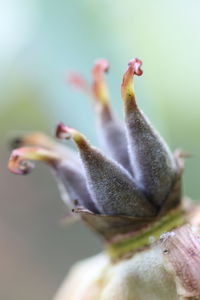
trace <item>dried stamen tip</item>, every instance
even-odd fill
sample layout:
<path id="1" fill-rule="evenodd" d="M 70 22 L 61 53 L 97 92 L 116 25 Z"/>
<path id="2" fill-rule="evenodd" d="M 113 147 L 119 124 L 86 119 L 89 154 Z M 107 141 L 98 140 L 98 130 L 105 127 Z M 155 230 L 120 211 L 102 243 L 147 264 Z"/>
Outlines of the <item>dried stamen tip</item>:
<path id="1" fill-rule="evenodd" d="M 93 75 L 95 76 L 100 74 L 101 72 L 101 74 L 105 72 L 108 72 L 109 68 L 109 64 L 107 60 L 103 58 L 96 60 L 93 68 Z"/>
<path id="2" fill-rule="evenodd" d="M 59 139 L 70 139 L 71 137 L 70 130 L 69 130 L 70 128 L 66 126 L 62 123 L 59 123 L 57 126 L 55 136 Z"/>
<path id="3" fill-rule="evenodd" d="M 12 153 L 8 163 L 8 168 L 11 172 L 15 174 L 24 175 L 30 173 L 34 167 L 34 165 L 32 163 L 25 160 L 21 158 L 18 152 L 19 152 L 18 150 L 14 150 L 13 153 Z"/>
<path id="4" fill-rule="evenodd" d="M 9 146 L 11 150 L 18 148 L 22 146 L 23 142 L 21 137 L 17 137 L 13 139 L 9 142 Z"/>
<path id="5" fill-rule="evenodd" d="M 142 61 L 140 59 L 136 58 L 135 58 L 129 62 L 128 65 L 131 72 L 132 70 L 132 75 L 134 75 L 134 74 L 138 76 L 141 76 L 143 73 L 142 69 L 141 71 Z"/>
<path id="6" fill-rule="evenodd" d="M 73 87 L 82 92 L 90 95 L 91 91 L 90 92 L 90 88 L 88 84 L 84 78 L 78 73 L 74 72 L 71 72 L 67 74 L 66 78 L 66 82 L 72 86 Z"/>
<path id="7" fill-rule="evenodd" d="M 59 139 L 68 139 L 72 138 L 77 144 L 82 143 L 80 142 L 84 141 L 84 137 L 82 136 L 80 132 L 77 131 L 77 130 L 64 125 L 63 123 L 59 123 L 56 129 L 56 137 Z"/>
<path id="8" fill-rule="evenodd" d="M 13 151 L 10 157 L 8 165 L 8 169 L 13 173 L 22 175 L 30 173 L 34 167 L 34 165 L 30 162 L 26 160 L 43 161 L 49 164 L 54 165 L 59 159 L 59 157 L 53 152 L 42 148 L 36 147 L 22 147 L 24 148 L 20 148 Z"/>
<path id="9" fill-rule="evenodd" d="M 35 132 L 33 133 L 22 133 L 20 137 L 16 138 L 11 141 L 11 145 L 12 149 L 13 149 L 26 146 L 32 146 L 43 147 L 47 149 L 51 150 L 55 149 L 56 145 L 56 143 L 50 138 L 44 134 L 40 132 Z"/>

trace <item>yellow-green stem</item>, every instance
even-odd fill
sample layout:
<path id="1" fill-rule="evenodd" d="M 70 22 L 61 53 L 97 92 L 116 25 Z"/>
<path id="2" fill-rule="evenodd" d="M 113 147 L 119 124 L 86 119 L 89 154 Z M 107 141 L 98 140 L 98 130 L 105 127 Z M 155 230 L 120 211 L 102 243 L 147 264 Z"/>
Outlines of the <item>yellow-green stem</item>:
<path id="1" fill-rule="evenodd" d="M 123 236 L 118 240 L 107 244 L 107 250 L 110 256 L 113 261 L 117 260 L 125 256 L 130 253 L 134 253 L 143 248 L 150 245 L 154 241 L 159 239 L 161 235 L 175 228 L 184 224 L 185 222 L 185 218 L 184 211 L 180 209 L 176 209 L 166 215 L 157 221 L 152 223 L 145 228 L 133 234 Z"/>

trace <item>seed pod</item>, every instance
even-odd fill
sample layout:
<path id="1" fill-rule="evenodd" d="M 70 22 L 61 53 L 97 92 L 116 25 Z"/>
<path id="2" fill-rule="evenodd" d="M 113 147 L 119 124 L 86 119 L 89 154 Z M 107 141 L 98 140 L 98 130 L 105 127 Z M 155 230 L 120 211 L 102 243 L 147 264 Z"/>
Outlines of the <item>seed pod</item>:
<path id="1" fill-rule="evenodd" d="M 138 189 L 129 173 L 121 166 L 115 162 L 107 158 L 99 151 L 88 143 L 84 137 L 77 130 L 67 127 L 60 123 L 57 128 L 57 138 L 68 138 L 72 137 L 78 148 L 85 172 L 87 181 L 88 188 L 97 207 L 101 213 L 112 214 L 110 215 L 117 214 L 137 216 L 151 216 L 155 214 L 155 210 Z"/>
<path id="2" fill-rule="evenodd" d="M 28 174 L 34 166 L 28 160 L 36 160 L 43 161 L 51 167 L 64 195 L 67 199 L 68 206 L 73 209 L 74 216 L 79 215 L 84 222 L 96 232 L 104 238 L 105 246 L 104 253 L 78 265 L 70 274 L 67 280 L 54 300 L 73 300 L 77 299 L 92 300 L 187 300 L 200 300 L 200 237 L 198 233 L 200 229 L 199 220 L 200 208 L 189 205 L 185 205 L 185 201 L 181 201 L 182 193 L 181 187 L 183 166 L 183 153 L 177 150 L 173 156 L 163 140 L 150 124 L 137 105 L 132 83 L 133 75 L 142 75 L 140 59 L 134 59 L 129 64 L 128 69 L 123 78 L 122 89 L 128 145 L 121 126 L 111 110 L 104 74 L 108 67 L 107 60 L 98 60 L 95 64 L 93 70 L 93 83 L 91 88 L 80 78 L 76 78 L 76 84 L 93 98 L 105 145 L 109 150 L 110 158 L 91 145 L 81 133 L 60 123 L 57 128 L 56 134 L 59 139 L 72 138 L 77 146 L 80 157 L 80 161 L 74 156 L 74 152 L 58 144 L 41 134 L 37 133 L 17 140 L 17 147 L 22 147 L 13 151 L 8 166 L 11 171 L 17 174 Z"/>

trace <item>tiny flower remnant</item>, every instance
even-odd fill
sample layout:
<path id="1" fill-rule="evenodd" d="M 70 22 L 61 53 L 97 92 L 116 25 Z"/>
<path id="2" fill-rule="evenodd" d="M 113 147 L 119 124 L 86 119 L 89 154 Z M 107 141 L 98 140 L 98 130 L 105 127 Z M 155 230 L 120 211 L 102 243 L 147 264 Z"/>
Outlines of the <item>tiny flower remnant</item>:
<path id="1" fill-rule="evenodd" d="M 123 77 L 121 89 L 124 111 L 124 122 L 119 121 L 111 107 L 109 93 L 106 83 L 105 74 L 109 68 L 108 62 L 104 58 L 96 61 L 92 70 L 92 85 L 88 84 L 79 74 L 71 73 L 69 77 L 69 83 L 86 94 L 92 99 L 97 118 L 97 130 L 102 150 L 93 147 L 82 133 L 61 123 L 56 127 L 56 138 L 61 139 L 73 139 L 79 154 L 79 157 L 69 148 L 55 142 L 41 133 L 29 134 L 16 139 L 17 148 L 12 152 L 8 166 L 11 172 L 18 174 L 28 174 L 33 168 L 31 161 L 42 161 L 50 166 L 61 192 L 62 198 L 69 209 L 69 213 L 75 216 L 79 215 L 87 225 L 104 238 L 106 247 L 105 253 L 81 263 L 74 268 L 56 296 L 55 300 L 73 300 L 77 299 L 92 300 L 153 300 L 200 299 L 200 279 L 199 275 L 200 263 L 199 210 L 184 205 L 181 194 L 181 178 L 183 167 L 182 152 L 176 151 L 173 155 L 165 142 L 146 117 L 137 104 L 134 89 L 133 80 L 135 75 L 139 76 L 143 73 L 141 69 L 142 62 L 137 57 L 129 62 L 128 68 Z"/>

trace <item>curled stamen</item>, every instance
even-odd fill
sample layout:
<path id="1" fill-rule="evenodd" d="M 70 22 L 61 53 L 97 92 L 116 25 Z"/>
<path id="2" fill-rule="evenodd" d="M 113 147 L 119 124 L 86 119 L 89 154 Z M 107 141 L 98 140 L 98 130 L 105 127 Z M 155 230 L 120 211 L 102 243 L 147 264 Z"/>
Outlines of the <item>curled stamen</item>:
<path id="1" fill-rule="evenodd" d="M 96 61 L 94 66 L 92 70 L 93 80 L 92 89 L 94 98 L 101 104 L 104 106 L 108 105 L 109 101 L 109 95 L 107 87 L 105 81 L 105 71 L 106 73 L 109 69 L 109 65 L 107 60 L 103 59 L 100 59 Z"/>
<path id="2" fill-rule="evenodd" d="M 122 84 L 121 88 L 122 98 L 124 101 L 129 101 L 134 102 L 135 106 L 136 105 L 135 100 L 135 96 L 133 84 L 133 76 L 135 75 L 140 76 L 144 73 L 143 72 L 141 69 L 142 62 L 138 58 L 134 58 L 134 59 L 130 61 L 128 65 L 128 69 L 124 75 Z"/>
<path id="3" fill-rule="evenodd" d="M 124 127 L 122 123 L 116 117 L 111 108 L 110 103 L 109 95 L 107 87 L 105 80 L 105 73 L 109 70 L 109 65 L 106 59 L 99 59 L 95 64 L 92 70 L 93 80 L 92 86 L 93 96 L 95 100 L 95 106 L 97 113 L 98 117 L 98 121 L 97 126 L 100 139 L 103 149 L 113 158 L 123 166 L 131 173 L 130 161 L 128 155 L 127 144 Z"/>
<path id="4" fill-rule="evenodd" d="M 94 99 L 100 104 L 104 106 L 104 105 L 108 105 L 109 101 L 109 95 L 105 80 L 105 72 L 107 72 L 109 68 L 109 65 L 107 60 L 103 59 L 100 59 L 96 61 L 92 70 L 92 76 L 93 80 L 92 87 L 90 87 L 86 80 L 78 73 L 76 72 L 72 72 L 68 73 L 66 81 L 72 86 L 81 91 L 90 97 Z"/>
<path id="5" fill-rule="evenodd" d="M 36 132 L 32 133 L 23 133 L 19 136 L 16 138 L 12 139 L 11 144 L 12 149 L 13 149 L 25 146 L 38 146 L 46 149 L 53 150 L 57 145 L 51 138 L 44 134 L 40 132 Z"/>
<path id="6" fill-rule="evenodd" d="M 96 61 L 92 70 L 92 75 L 93 81 L 91 89 L 90 87 L 84 78 L 79 74 L 75 72 L 70 72 L 67 77 L 67 82 L 74 87 L 89 96 L 96 100 L 99 104 L 103 106 L 107 106 L 109 102 L 109 95 L 105 80 L 105 72 L 107 72 L 109 68 L 108 60 L 104 59 L 100 59 Z"/>
<path id="7" fill-rule="evenodd" d="M 68 77 L 68 82 L 75 87 L 85 93 L 91 98 L 92 98 L 97 118 L 97 129 L 100 142 L 103 149 L 109 156 L 113 158 L 131 172 L 130 162 L 128 157 L 127 144 L 123 123 L 120 122 L 113 112 L 110 103 L 109 95 L 108 90 L 105 79 L 105 72 L 107 72 L 109 68 L 108 61 L 104 59 L 100 59 L 95 62 L 92 71 L 92 76 L 93 82 L 90 88 L 87 83 L 79 74 L 75 73 L 70 73 Z M 62 136 L 66 139 L 68 137 Z"/>
<path id="8" fill-rule="evenodd" d="M 140 59 L 136 58 L 135 58 L 129 62 L 128 65 L 131 70 L 132 70 L 133 74 L 140 76 L 143 74 L 143 71 L 141 70 L 142 62 Z"/>
<path id="9" fill-rule="evenodd" d="M 64 123 L 60 123 L 57 125 L 56 132 L 56 137 L 60 139 L 68 139 L 73 138 L 74 141 L 78 143 L 79 141 L 84 139 L 82 134 L 78 131 L 75 129 L 64 125 Z"/>
<path id="10" fill-rule="evenodd" d="M 71 138 L 71 137 L 68 127 L 66 127 L 61 121 L 57 126 L 55 136 L 59 139 L 67 139 Z"/>
<path id="11" fill-rule="evenodd" d="M 76 155 L 75 151 L 74 151 L 68 147 L 54 141 L 53 139 L 46 135 L 40 132 L 27 133 L 23 133 L 21 132 L 20 136 L 18 133 L 18 137 L 11 140 L 11 145 L 12 149 L 24 147 L 30 146 L 28 147 L 40 147 L 46 149 L 47 149 L 56 153 L 61 157 L 59 158 L 65 159 L 72 162 L 76 165 L 80 165 L 80 163 Z"/>
<path id="12" fill-rule="evenodd" d="M 80 132 L 73 128 L 66 126 L 62 123 L 59 123 L 56 129 L 56 134 L 55 134 L 57 138 L 62 139 L 68 139 L 72 138 L 76 144 L 83 148 L 86 147 L 87 147 L 87 143 L 84 137 Z"/>
<path id="13" fill-rule="evenodd" d="M 54 165 L 59 159 L 59 157 L 53 152 L 43 148 L 35 147 L 22 147 L 24 148 L 20 148 L 13 151 L 10 157 L 8 165 L 8 169 L 13 173 L 22 175 L 27 174 L 31 172 L 34 166 L 31 162 L 27 161 L 29 160 L 40 161 L 46 162 L 47 164 Z"/>
<path id="14" fill-rule="evenodd" d="M 62 139 L 68 139 L 73 138 L 75 142 L 79 143 L 84 140 L 83 136 L 81 135 L 79 131 L 78 131 L 73 128 L 66 126 L 62 123 L 59 123 L 57 126 L 56 130 L 56 134 L 55 134 L 57 138 Z"/>
<path id="15" fill-rule="evenodd" d="M 97 212 L 97 210 L 94 205 L 91 199 L 88 191 L 86 185 L 85 180 L 80 163 L 78 165 L 73 159 L 73 157 L 71 161 L 70 156 L 68 159 L 59 152 L 61 151 L 54 150 L 54 151 L 39 147 L 23 147 L 13 151 L 10 158 L 8 165 L 8 169 L 13 173 L 22 175 L 30 173 L 35 166 L 28 160 L 40 161 L 44 162 L 50 166 L 56 180 L 63 200 L 68 207 L 71 208 L 74 206 L 73 202 L 74 198 L 78 200 L 79 204 L 83 205 L 92 211 Z"/>

